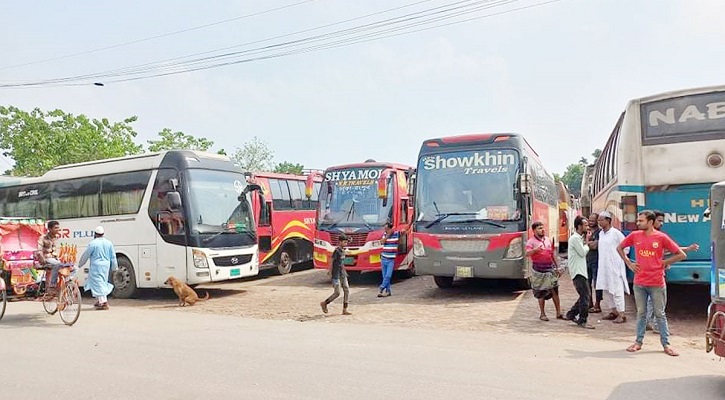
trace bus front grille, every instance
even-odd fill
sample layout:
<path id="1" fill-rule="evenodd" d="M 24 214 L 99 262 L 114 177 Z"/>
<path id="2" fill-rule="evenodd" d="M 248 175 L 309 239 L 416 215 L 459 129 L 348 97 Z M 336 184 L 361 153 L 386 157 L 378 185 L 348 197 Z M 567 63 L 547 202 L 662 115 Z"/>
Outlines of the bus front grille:
<path id="1" fill-rule="evenodd" d="M 221 257 L 217 257 L 213 258 L 213 261 L 216 266 L 228 266 L 232 267 L 233 266 L 242 265 L 250 262 L 252 258 L 252 254 L 245 254 L 241 255 L 238 255 Z"/>

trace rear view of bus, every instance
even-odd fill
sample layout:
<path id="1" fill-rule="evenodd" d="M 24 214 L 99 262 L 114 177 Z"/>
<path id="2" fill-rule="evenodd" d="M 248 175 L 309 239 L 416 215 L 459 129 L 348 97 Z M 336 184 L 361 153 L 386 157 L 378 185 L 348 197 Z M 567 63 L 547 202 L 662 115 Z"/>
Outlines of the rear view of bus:
<path id="1" fill-rule="evenodd" d="M 558 231 L 557 189 L 552 178 L 542 167 L 537 156 L 522 137 L 516 134 L 480 134 L 432 139 L 424 142 L 419 155 L 415 188 L 416 220 L 414 226 L 414 250 L 416 273 L 422 275 L 433 275 L 438 286 L 443 288 L 450 287 L 455 277 L 520 280 L 523 286 L 528 275 L 527 263 L 524 255 L 524 247 L 530 223 L 534 220 L 543 222 L 549 237 L 556 238 Z"/>
<path id="2" fill-rule="evenodd" d="M 351 239 L 345 259 L 345 268 L 350 271 L 379 271 L 381 267 L 383 225 L 387 222 L 391 222 L 394 230 L 400 232 L 399 246 L 394 266 L 396 270 L 405 270 L 412 271 L 412 258 L 410 251 L 412 244 L 409 227 L 412 221 L 412 204 L 409 200 L 407 183 L 412 167 L 406 165 L 371 161 L 369 162 L 332 167 L 325 170 L 320 192 L 314 248 L 314 268 L 330 268 L 332 254 L 339 243 L 339 237 L 343 233 Z"/>
<path id="3" fill-rule="evenodd" d="M 688 253 L 687 260 L 675 264 L 667 273 L 667 281 L 671 283 L 707 284 L 710 280 L 709 218 L 702 216 L 709 203 L 709 192 L 711 185 L 723 179 L 725 172 L 725 86 L 683 90 L 655 95 L 630 101 L 618 121 L 595 167 L 592 189 L 593 211 L 597 212 L 605 209 L 615 215 L 615 225 L 625 233 L 636 229 L 636 214 L 643 209 L 660 210 L 665 214 L 662 230 L 683 247 L 697 242 L 699 250 Z"/>

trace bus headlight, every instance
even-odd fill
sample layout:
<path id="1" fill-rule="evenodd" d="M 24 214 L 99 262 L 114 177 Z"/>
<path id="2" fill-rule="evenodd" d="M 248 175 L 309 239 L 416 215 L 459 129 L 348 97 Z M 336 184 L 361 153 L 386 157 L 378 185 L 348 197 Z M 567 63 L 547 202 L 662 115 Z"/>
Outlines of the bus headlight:
<path id="1" fill-rule="evenodd" d="M 373 248 L 377 248 L 382 247 L 382 244 L 380 240 L 376 240 L 371 242 L 371 247 Z"/>
<path id="2" fill-rule="evenodd" d="M 203 251 L 199 250 L 193 250 L 192 255 L 193 253 L 193 262 L 195 267 L 198 268 L 208 268 L 208 264 L 206 255 Z"/>
<path id="3" fill-rule="evenodd" d="M 414 238 L 413 243 L 413 253 L 415 257 L 425 257 L 426 255 L 424 246 L 422 242 L 419 238 Z"/>
<path id="4" fill-rule="evenodd" d="M 523 242 L 521 237 L 518 237 L 511 240 L 508 247 L 504 259 L 518 259 L 523 257 Z"/>

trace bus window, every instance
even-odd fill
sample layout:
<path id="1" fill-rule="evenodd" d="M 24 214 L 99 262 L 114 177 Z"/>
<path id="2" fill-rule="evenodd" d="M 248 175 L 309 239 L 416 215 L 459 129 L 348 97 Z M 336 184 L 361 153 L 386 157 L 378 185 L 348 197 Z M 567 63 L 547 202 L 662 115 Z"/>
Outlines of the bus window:
<path id="1" fill-rule="evenodd" d="M 304 209 L 303 202 L 304 184 L 301 188 L 299 184 L 303 182 L 292 180 L 287 181 L 291 197 L 292 205 L 293 209 Z"/>
<path id="2" fill-rule="evenodd" d="M 49 215 L 50 205 L 49 184 L 37 184 L 25 186 L 15 187 L 8 189 L 6 200 L 5 216 L 12 217 L 32 217 Z"/>
<path id="3" fill-rule="evenodd" d="M 51 195 L 52 205 L 52 218 L 59 219 L 70 218 L 93 217 L 100 215 L 100 179 L 93 177 L 58 182 L 53 185 L 53 190 Z"/>
<path id="4" fill-rule="evenodd" d="M 102 181 L 101 193 L 102 215 L 113 215 L 134 214 L 138 212 L 150 177 L 150 171 L 139 171 L 112 175 L 104 177 Z"/>
<path id="5" fill-rule="evenodd" d="M 273 205 L 274 209 L 279 210 L 288 210 L 292 208 L 289 190 L 286 180 L 269 179 L 270 184 L 270 188 L 272 192 L 273 201 Z"/>

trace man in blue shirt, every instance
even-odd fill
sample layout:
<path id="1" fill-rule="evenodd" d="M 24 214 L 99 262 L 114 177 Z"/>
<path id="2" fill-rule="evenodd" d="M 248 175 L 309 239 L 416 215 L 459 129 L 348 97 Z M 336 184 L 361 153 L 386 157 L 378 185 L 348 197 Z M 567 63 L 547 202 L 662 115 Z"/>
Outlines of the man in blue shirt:
<path id="1" fill-rule="evenodd" d="M 91 291 L 93 296 L 98 300 L 94 305 L 97 310 L 109 310 L 107 296 L 113 291 L 113 285 L 108 282 L 109 273 L 109 269 L 116 271 L 118 268 L 115 250 L 113 245 L 108 239 L 104 238 L 104 227 L 98 226 L 94 232 L 94 239 L 90 242 L 88 247 L 82 255 L 78 265 L 80 267 L 90 260 L 90 264 L 89 273 L 84 286 L 85 291 Z"/>
<path id="2" fill-rule="evenodd" d="M 392 274 L 394 269 L 395 259 L 398 253 L 399 232 L 393 230 L 392 223 L 387 221 L 384 226 L 385 232 L 382 238 L 383 244 L 383 249 L 381 255 L 381 262 L 382 282 L 379 289 L 378 297 L 386 297 L 391 295 L 391 286 Z"/>

